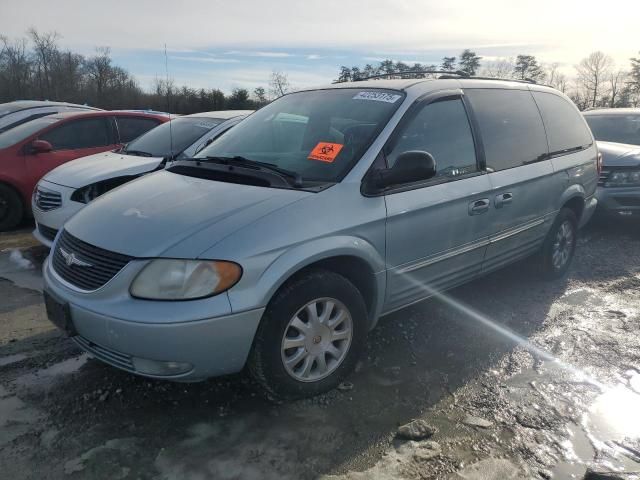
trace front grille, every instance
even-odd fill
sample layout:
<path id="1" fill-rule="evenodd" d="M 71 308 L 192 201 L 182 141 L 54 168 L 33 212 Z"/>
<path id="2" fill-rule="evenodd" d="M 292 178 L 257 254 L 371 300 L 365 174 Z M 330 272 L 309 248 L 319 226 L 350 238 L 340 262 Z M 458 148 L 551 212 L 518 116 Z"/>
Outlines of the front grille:
<path id="1" fill-rule="evenodd" d="M 111 365 L 125 370 L 131 372 L 135 372 L 131 357 L 127 355 L 96 344 L 83 337 L 78 335 L 78 336 L 71 337 L 81 349 L 88 352 L 96 358 Z"/>
<path id="2" fill-rule="evenodd" d="M 66 281 L 80 289 L 88 291 L 95 290 L 104 285 L 120 271 L 132 258 L 128 256 L 102 249 L 82 241 L 63 230 L 56 244 L 52 260 L 52 266 L 56 273 Z"/>
<path id="3" fill-rule="evenodd" d="M 61 206 L 62 202 L 61 193 L 46 189 L 37 185 L 35 193 L 35 203 L 38 208 L 43 211 L 51 210 L 57 208 Z"/>
<path id="4" fill-rule="evenodd" d="M 622 206 L 625 207 L 640 207 L 640 198 L 636 197 L 622 196 L 618 197 L 614 197 L 614 200 Z"/>
<path id="5" fill-rule="evenodd" d="M 38 223 L 37 226 L 39 233 L 45 238 L 51 241 L 53 241 L 58 232 L 58 230 Z"/>

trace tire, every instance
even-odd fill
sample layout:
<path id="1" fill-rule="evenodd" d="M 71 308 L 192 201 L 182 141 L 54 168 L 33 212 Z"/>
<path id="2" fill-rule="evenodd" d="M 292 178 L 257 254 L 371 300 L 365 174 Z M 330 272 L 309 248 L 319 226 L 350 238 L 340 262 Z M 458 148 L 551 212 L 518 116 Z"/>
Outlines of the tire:
<path id="1" fill-rule="evenodd" d="M 10 187 L 8 185 L 0 184 L 0 231 L 5 231 L 14 228 L 22 221 L 24 213 L 24 209 L 22 201 L 18 193 Z"/>
<path id="2" fill-rule="evenodd" d="M 562 208 L 559 212 L 553 224 L 546 237 L 541 251 L 539 255 L 539 263 L 542 276 L 550 280 L 560 278 L 566 275 L 574 255 L 576 246 L 578 231 L 578 221 L 573 211 L 567 208 Z"/>
<path id="3" fill-rule="evenodd" d="M 275 296 L 266 309 L 256 334 L 248 363 L 249 371 L 255 380 L 274 398 L 287 400 L 317 395 L 337 387 L 354 368 L 365 346 L 368 327 L 368 316 L 364 300 L 358 289 L 343 276 L 323 269 L 309 272 L 285 285 Z M 309 311 L 315 311 L 319 321 L 314 324 L 314 318 L 310 317 Z M 285 348 L 285 339 L 293 347 Z M 349 326 L 351 330 L 350 339 L 347 339 Z M 294 322 L 296 317 L 303 323 Z M 313 323 L 315 329 L 309 329 Z M 292 323 L 302 328 L 296 328 Z"/>

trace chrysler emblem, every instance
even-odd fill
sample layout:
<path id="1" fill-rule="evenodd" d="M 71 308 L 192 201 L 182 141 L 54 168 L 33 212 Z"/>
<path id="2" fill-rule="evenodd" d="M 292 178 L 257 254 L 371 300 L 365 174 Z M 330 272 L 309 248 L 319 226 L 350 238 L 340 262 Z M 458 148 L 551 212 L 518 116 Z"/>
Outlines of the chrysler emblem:
<path id="1" fill-rule="evenodd" d="M 60 247 L 59 251 L 65 261 L 66 265 L 70 267 L 70 266 L 75 265 L 83 267 L 92 267 L 92 264 L 83 261 L 76 257 L 75 253 L 70 253 Z"/>

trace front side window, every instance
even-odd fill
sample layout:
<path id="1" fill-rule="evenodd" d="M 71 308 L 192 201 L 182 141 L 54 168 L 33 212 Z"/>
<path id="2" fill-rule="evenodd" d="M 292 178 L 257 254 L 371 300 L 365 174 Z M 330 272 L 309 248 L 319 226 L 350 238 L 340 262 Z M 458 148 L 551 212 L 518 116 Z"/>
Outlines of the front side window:
<path id="1" fill-rule="evenodd" d="M 213 118 L 201 117 L 184 117 L 174 119 L 156 127 L 129 143 L 122 153 L 128 153 L 153 157 L 168 157 L 179 154 L 185 149 L 222 122 L 222 120 Z"/>
<path id="2" fill-rule="evenodd" d="M 585 115 L 586 120 L 596 140 L 636 145 L 640 145 L 640 114 L 632 115 L 619 114 L 611 115 Z"/>
<path id="3" fill-rule="evenodd" d="M 436 163 L 436 177 L 456 177 L 477 171 L 476 155 L 473 137 L 469 121 L 461 98 L 450 99 L 438 101 L 425 106 L 413 116 L 392 143 L 385 148 L 385 152 L 388 166 L 392 167 L 399 155 L 405 152 L 414 150 L 425 151 L 432 155 Z"/>
<path id="4" fill-rule="evenodd" d="M 588 146 L 592 143 L 592 138 L 586 125 L 576 107 L 563 98 L 552 93 L 538 92 L 533 92 L 534 98 L 540 110 L 547 134 L 549 145 L 549 151 L 552 154 Z"/>
<path id="5" fill-rule="evenodd" d="M 334 89 L 300 92 L 286 95 L 259 110 L 230 130 L 196 155 L 197 158 L 214 157 L 241 157 L 248 160 L 261 162 L 296 173 L 303 181 L 338 182 L 360 158 L 402 102 L 404 94 L 398 91 L 378 89 Z"/>
<path id="6" fill-rule="evenodd" d="M 546 158 L 548 151 L 547 141 L 544 128 L 540 114 L 531 94 L 528 90 L 485 89 L 468 89 L 465 93 L 469 99 L 478 122 L 485 150 L 487 170 L 492 171 L 498 171 L 525 165 Z"/>
<path id="7" fill-rule="evenodd" d="M 118 128 L 120 143 L 128 143 L 156 126 L 160 123 L 159 120 L 150 118 L 117 116 L 115 117 Z"/>
<path id="8" fill-rule="evenodd" d="M 107 146 L 113 143 L 111 139 L 109 122 L 107 118 L 102 117 L 100 118 L 90 118 L 70 121 L 59 126 L 43 134 L 39 139 L 48 141 L 53 146 L 53 150 L 71 150 Z"/>
<path id="9" fill-rule="evenodd" d="M 39 131 L 61 120 L 57 118 L 47 117 L 42 117 L 20 125 L 0 133 L 0 148 L 5 148 L 16 144 L 24 140 Z"/>

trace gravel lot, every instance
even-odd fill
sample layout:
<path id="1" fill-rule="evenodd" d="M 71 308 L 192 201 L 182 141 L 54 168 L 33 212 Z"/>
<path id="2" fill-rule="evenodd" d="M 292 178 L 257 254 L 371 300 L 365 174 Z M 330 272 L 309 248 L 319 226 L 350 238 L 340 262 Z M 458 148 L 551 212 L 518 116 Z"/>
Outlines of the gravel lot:
<path id="1" fill-rule="evenodd" d="M 30 239 L 29 228 L 0 236 L 0 477 L 10 479 L 296 479 L 301 478 L 382 479 L 640 478 L 640 223 L 594 223 L 583 232 L 569 278 L 551 283 L 537 279 L 531 262 L 523 262 L 385 318 L 370 336 L 368 352 L 354 375 L 340 389 L 315 399 L 274 405 L 242 374 L 197 384 L 177 384 L 142 379 L 103 365 L 79 351 L 47 322 L 41 296 L 40 264 L 47 253 Z"/>

